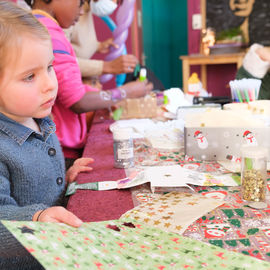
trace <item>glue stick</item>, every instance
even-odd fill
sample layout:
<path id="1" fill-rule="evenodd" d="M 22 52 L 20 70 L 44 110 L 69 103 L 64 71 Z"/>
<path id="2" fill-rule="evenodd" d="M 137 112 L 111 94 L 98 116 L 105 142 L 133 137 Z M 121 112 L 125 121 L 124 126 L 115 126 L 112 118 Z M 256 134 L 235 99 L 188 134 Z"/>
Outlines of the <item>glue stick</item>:
<path id="1" fill-rule="evenodd" d="M 145 81 L 146 80 L 147 72 L 146 68 L 141 68 L 139 76 L 139 80 L 141 81 Z"/>

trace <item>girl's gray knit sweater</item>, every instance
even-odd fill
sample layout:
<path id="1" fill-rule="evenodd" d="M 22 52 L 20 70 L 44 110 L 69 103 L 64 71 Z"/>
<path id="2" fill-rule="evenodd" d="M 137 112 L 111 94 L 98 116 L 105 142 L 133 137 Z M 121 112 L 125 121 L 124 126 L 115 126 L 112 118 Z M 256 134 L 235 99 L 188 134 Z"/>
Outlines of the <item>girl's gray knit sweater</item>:
<path id="1" fill-rule="evenodd" d="M 64 159 L 60 145 L 55 133 L 55 124 L 48 118 L 40 119 L 36 119 L 41 131 L 42 132 L 38 133 L 8 118 L 0 113 L 0 220 L 31 220 L 35 212 L 56 205 L 62 205 L 63 201 L 65 185 L 65 174 Z M 0 269 L 14 269 L 18 270 L 23 269 L 38 269 L 41 267 L 32 257 L 7 230 L 0 222 Z"/>

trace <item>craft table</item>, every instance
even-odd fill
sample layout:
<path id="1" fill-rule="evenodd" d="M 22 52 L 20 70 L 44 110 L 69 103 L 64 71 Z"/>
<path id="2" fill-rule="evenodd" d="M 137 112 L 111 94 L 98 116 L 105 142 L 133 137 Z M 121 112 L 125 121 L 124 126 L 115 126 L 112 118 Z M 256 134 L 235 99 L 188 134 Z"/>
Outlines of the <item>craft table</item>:
<path id="1" fill-rule="evenodd" d="M 124 169 L 118 169 L 114 168 L 113 145 L 112 134 L 109 130 L 109 126 L 114 122 L 108 118 L 108 114 L 104 111 L 100 111 L 95 114 L 89 137 L 88 135 L 86 146 L 82 155 L 86 157 L 93 157 L 95 161 L 91 166 L 94 170 L 90 173 L 81 173 L 77 179 L 78 183 L 92 182 L 112 180 L 117 180 L 126 177 Z M 117 219 L 126 211 L 134 207 L 130 190 L 115 190 L 103 191 L 77 190 L 76 194 L 70 197 L 67 208 L 84 221 L 99 221 Z"/>
<path id="2" fill-rule="evenodd" d="M 205 196 L 214 198 L 219 197 L 226 201 L 224 204 L 200 218 L 186 229 L 183 235 L 197 240 L 205 242 L 230 250 L 235 251 L 261 259 L 270 262 L 270 204 L 265 210 L 258 210 L 250 208 L 242 200 L 240 194 L 240 187 L 220 187 L 216 186 L 210 187 L 194 187 L 196 192 Z M 84 221 L 99 221 L 113 219 L 117 219 L 128 210 L 143 202 L 148 202 L 152 200 L 154 195 L 150 193 L 149 188 L 146 184 L 141 186 L 127 190 L 94 191 L 86 190 L 78 190 L 75 194 L 70 197 L 67 208 L 78 216 Z M 92 167 L 95 169 L 91 172 L 81 174 L 77 179 L 79 183 L 83 183 L 93 181 L 114 180 L 124 178 L 125 174 L 124 170 L 113 168 L 113 158 L 112 135 L 109 129 L 109 125 L 113 122 L 97 114 L 90 132 L 84 152 L 84 156 L 95 158 L 95 162 Z M 149 165 L 168 165 L 177 164 L 189 166 L 192 168 L 196 168 L 201 171 L 212 172 L 221 172 L 225 170 L 218 164 L 214 162 L 188 161 L 182 152 L 159 151 L 150 147 L 146 144 L 139 141 L 135 141 L 135 165 L 145 163 Z"/>
<path id="3" fill-rule="evenodd" d="M 236 64 L 238 69 L 242 65 L 242 61 L 245 54 L 244 52 L 239 52 L 241 53 L 219 54 L 206 55 L 200 54 L 193 54 L 185 56 L 179 56 L 182 61 L 182 67 L 183 89 L 186 94 L 188 91 L 188 80 L 190 76 L 190 66 L 193 65 L 200 65 L 201 67 L 201 78 L 200 78 L 204 89 L 207 89 L 207 65 L 220 64 Z"/>

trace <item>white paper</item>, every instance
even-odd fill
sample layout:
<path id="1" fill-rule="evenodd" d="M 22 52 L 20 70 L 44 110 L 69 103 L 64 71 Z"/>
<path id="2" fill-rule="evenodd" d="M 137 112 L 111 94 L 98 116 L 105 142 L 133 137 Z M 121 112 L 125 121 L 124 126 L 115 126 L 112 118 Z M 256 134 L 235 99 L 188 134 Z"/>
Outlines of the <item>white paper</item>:
<path id="1" fill-rule="evenodd" d="M 102 182 L 98 182 L 98 190 L 106 190 L 117 189 L 117 181 L 100 181 Z"/>
<path id="2" fill-rule="evenodd" d="M 231 174 L 214 175 L 209 173 L 204 173 L 192 170 L 186 169 L 178 165 L 174 165 L 170 166 L 156 166 L 150 167 L 145 169 L 144 175 L 146 180 L 147 180 L 151 183 L 151 187 L 176 187 L 187 186 L 190 184 L 201 186 L 215 185 L 226 186 L 236 186 L 238 185 L 234 179 L 233 179 Z"/>

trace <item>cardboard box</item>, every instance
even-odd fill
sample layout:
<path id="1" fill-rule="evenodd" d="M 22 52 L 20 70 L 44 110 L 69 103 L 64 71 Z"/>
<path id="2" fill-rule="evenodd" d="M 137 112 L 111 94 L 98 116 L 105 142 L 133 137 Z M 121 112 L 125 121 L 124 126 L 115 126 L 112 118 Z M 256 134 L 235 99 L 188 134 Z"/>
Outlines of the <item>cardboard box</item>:
<path id="1" fill-rule="evenodd" d="M 117 105 L 117 107 L 122 107 L 123 111 L 120 119 L 142 118 L 152 118 L 156 117 L 157 113 L 157 100 L 156 96 L 152 91 L 150 94 L 146 96 L 141 98 L 131 99 L 127 99 L 120 101 Z"/>
<path id="2" fill-rule="evenodd" d="M 230 159 L 236 159 L 241 156 L 240 149 L 242 145 L 255 145 L 266 147 L 268 150 L 268 161 L 270 161 L 270 127 L 255 127 L 241 128 L 231 127 L 233 128 L 225 127 L 185 127 L 184 134 L 185 132 L 185 153 L 188 157 L 192 158 L 193 157 L 198 160 L 203 160 L 210 161 L 215 160 L 222 161 Z"/>

